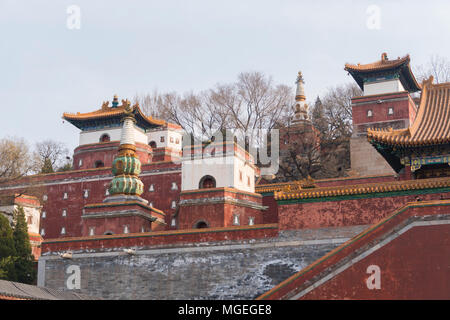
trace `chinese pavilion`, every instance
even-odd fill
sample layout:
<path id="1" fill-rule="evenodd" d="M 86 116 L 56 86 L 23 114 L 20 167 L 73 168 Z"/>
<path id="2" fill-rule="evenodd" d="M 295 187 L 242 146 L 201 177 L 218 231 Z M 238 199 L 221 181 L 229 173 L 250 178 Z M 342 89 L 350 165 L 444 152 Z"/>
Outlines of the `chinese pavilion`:
<path id="1" fill-rule="evenodd" d="M 393 60 L 389 60 L 386 53 L 382 53 L 381 60 L 367 64 L 346 64 L 344 69 L 351 75 L 363 92 L 362 96 L 352 97 L 352 108 L 353 134 L 350 142 L 352 171 L 360 175 L 389 174 L 395 174 L 389 165 L 371 146 L 367 140 L 367 128 L 386 128 L 403 129 L 408 127 L 414 120 L 417 111 L 417 107 L 411 94 L 421 89 L 410 68 L 410 55 Z"/>
<path id="2" fill-rule="evenodd" d="M 386 160 L 397 173 L 405 167 L 407 173 L 409 172 L 412 178 L 450 177 L 450 83 L 434 84 L 432 75 L 428 80 L 424 81 L 422 87 L 422 93 L 417 117 L 412 125 L 404 129 L 368 129 L 368 140 Z"/>

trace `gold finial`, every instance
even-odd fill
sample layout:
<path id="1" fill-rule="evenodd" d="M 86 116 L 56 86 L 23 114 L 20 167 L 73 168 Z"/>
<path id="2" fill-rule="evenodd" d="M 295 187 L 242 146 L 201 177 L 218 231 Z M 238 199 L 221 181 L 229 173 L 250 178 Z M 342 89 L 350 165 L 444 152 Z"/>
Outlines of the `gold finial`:
<path id="1" fill-rule="evenodd" d="M 299 81 L 303 82 L 303 76 L 301 71 L 298 72 L 298 76 L 296 82 L 296 83 L 301 82 Z"/>

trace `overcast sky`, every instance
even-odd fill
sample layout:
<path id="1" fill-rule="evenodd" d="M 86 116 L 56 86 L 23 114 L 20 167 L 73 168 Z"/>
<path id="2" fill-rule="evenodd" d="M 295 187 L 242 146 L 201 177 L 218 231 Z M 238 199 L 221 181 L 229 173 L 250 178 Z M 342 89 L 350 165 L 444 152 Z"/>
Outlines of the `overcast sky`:
<path id="1" fill-rule="evenodd" d="M 200 91 L 221 83 L 234 81 L 238 73 L 245 71 L 260 71 L 273 77 L 274 82 L 293 86 L 298 70 L 302 71 L 305 79 L 307 100 L 313 100 L 329 87 L 352 81 L 343 69 L 345 63 L 368 63 L 379 59 L 383 51 L 392 59 L 409 53 L 413 67 L 427 62 L 433 53 L 450 58 L 450 1 L 338 1 L 194 0 L 126 1 L 0 0 L 1 71 L 0 94 L 2 113 L 0 117 L 0 138 L 7 136 L 24 137 L 30 144 L 48 138 L 64 142 L 71 150 L 78 145 L 79 130 L 61 119 L 62 112 L 88 112 L 100 108 L 102 101 L 111 100 L 114 94 L 131 100 L 135 94 L 154 91 Z M 76 5 L 80 10 L 80 28 L 68 29 L 67 20 L 73 28 L 73 14 L 66 12 L 70 5 Z M 379 21 L 375 13 L 370 5 L 376 5 L 379 10 Z"/>

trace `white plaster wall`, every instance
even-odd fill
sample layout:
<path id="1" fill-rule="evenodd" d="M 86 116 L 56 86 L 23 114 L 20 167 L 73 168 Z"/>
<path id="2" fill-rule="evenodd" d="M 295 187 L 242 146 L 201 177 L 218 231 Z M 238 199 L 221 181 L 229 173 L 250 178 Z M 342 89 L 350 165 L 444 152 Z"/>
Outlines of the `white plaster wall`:
<path id="1" fill-rule="evenodd" d="M 152 131 L 147 133 L 148 141 L 149 144 L 151 141 L 155 141 L 158 148 L 167 146 L 167 140 L 168 132 L 166 131 Z M 161 142 L 161 137 L 164 137 L 164 142 Z"/>
<path id="2" fill-rule="evenodd" d="M 80 132 L 79 146 L 80 145 L 84 145 L 88 144 L 97 143 L 99 142 L 101 136 L 106 133 L 110 136 L 110 140 L 113 141 L 120 141 L 121 133 L 121 127 L 116 127 L 118 128 L 110 129 L 96 130 L 88 131 L 84 131 Z"/>
<path id="3" fill-rule="evenodd" d="M 214 177 L 216 181 L 216 187 L 230 187 L 249 192 L 254 192 L 254 170 L 250 165 L 245 165 L 246 162 L 236 156 L 229 156 L 227 157 L 215 157 L 203 159 L 183 160 L 182 165 L 182 191 L 198 189 L 199 183 L 201 178 L 206 175 L 209 175 Z M 240 169 L 244 175 L 241 182 L 239 178 L 239 173 Z M 247 185 L 247 176 L 250 176 L 250 186 Z"/>
<path id="4" fill-rule="evenodd" d="M 165 129 L 167 130 L 155 131 L 151 131 L 147 133 L 147 138 L 149 144 L 152 140 L 156 142 L 157 148 L 166 147 L 167 147 L 181 151 L 182 141 L 182 133 L 177 131 L 171 130 L 169 130 Z M 164 137 L 164 142 L 161 142 L 161 137 Z M 173 142 L 169 141 L 172 137 Z M 178 145 L 176 142 L 178 138 Z"/>
<path id="5" fill-rule="evenodd" d="M 234 168 L 234 184 L 237 189 L 250 192 L 254 192 L 254 188 L 255 172 L 254 168 L 252 167 L 248 164 L 246 164 L 244 160 L 236 157 L 236 164 Z M 243 172 L 242 173 L 242 182 L 240 179 L 240 175 L 239 171 Z M 247 177 L 250 177 L 250 186 L 248 185 L 248 181 Z"/>
<path id="6" fill-rule="evenodd" d="M 110 136 L 110 141 L 120 141 L 121 137 L 121 133 L 122 127 L 116 127 L 118 128 L 87 131 L 80 132 L 79 145 L 83 145 L 97 143 L 100 141 L 100 137 L 105 133 Z M 138 142 L 146 144 L 148 143 L 147 136 L 143 130 L 135 126 L 134 127 L 134 136 L 135 142 Z"/>
<path id="7" fill-rule="evenodd" d="M 394 79 L 396 80 L 382 81 L 384 82 L 368 83 L 364 84 L 364 95 L 372 95 L 388 93 L 405 91 L 405 90 L 401 83 L 398 79 Z"/>
<path id="8" fill-rule="evenodd" d="M 141 129 L 135 126 L 134 129 L 135 129 L 134 134 L 135 143 L 138 142 L 144 144 L 148 144 L 148 138 L 145 132 Z"/>
<path id="9" fill-rule="evenodd" d="M 32 223 L 28 225 L 28 232 L 35 233 L 39 233 L 40 217 L 40 209 L 31 207 L 23 207 L 25 215 L 25 220 L 28 224 L 28 217 L 31 216 L 32 218 Z M 7 206 L 0 206 L 0 214 L 4 214 L 4 216 L 8 218 L 9 222 L 12 224 L 14 211 L 17 210 L 18 206 L 16 205 L 11 205 Z"/>
<path id="10" fill-rule="evenodd" d="M 28 221 L 28 217 L 31 216 L 32 218 L 32 223 L 28 225 L 28 232 L 35 233 L 39 234 L 40 216 L 40 209 L 36 208 L 28 207 L 24 207 L 25 217 L 26 221 Z"/>

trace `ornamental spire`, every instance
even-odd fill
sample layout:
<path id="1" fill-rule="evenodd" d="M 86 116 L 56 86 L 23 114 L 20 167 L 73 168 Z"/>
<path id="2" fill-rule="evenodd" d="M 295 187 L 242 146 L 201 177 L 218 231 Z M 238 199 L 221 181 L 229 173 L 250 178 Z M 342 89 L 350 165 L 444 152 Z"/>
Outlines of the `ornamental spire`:
<path id="1" fill-rule="evenodd" d="M 118 100 L 118 96 L 116 95 L 114 95 L 112 104 L 112 108 L 117 108 L 118 106 L 118 102 L 119 104 Z"/>
<path id="2" fill-rule="evenodd" d="M 133 112 L 136 106 L 131 107 L 129 100 L 122 100 L 122 104 L 124 107 L 124 112 L 122 120 L 123 125 L 122 125 L 120 145 L 118 154 L 115 158 L 112 165 L 112 172 L 114 177 L 109 186 L 109 193 L 112 195 L 118 195 L 120 194 L 138 196 L 143 193 L 143 184 L 138 175 L 141 173 L 141 163 L 136 154 L 136 149 L 134 137 L 134 123 L 136 122 L 135 117 Z"/>
<path id="3" fill-rule="evenodd" d="M 298 74 L 296 82 L 297 86 L 296 91 L 295 102 L 296 100 L 294 110 L 295 110 L 295 114 L 293 122 L 297 122 L 301 120 L 308 120 L 308 116 L 307 112 L 308 106 L 305 101 L 306 99 L 304 88 L 304 83 L 303 76 L 301 71 L 299 71 Z"/>
<path id="4" fill-rule="evenodd" d="M 296 91 L 296 95 L 295 100 L 298 101 L 302 101 L 306 100 L 304 89 L 304 82 L 302 74 L 301 70 L 300 72 L 299 70 L 296 82 L 297 86 Z"/>

